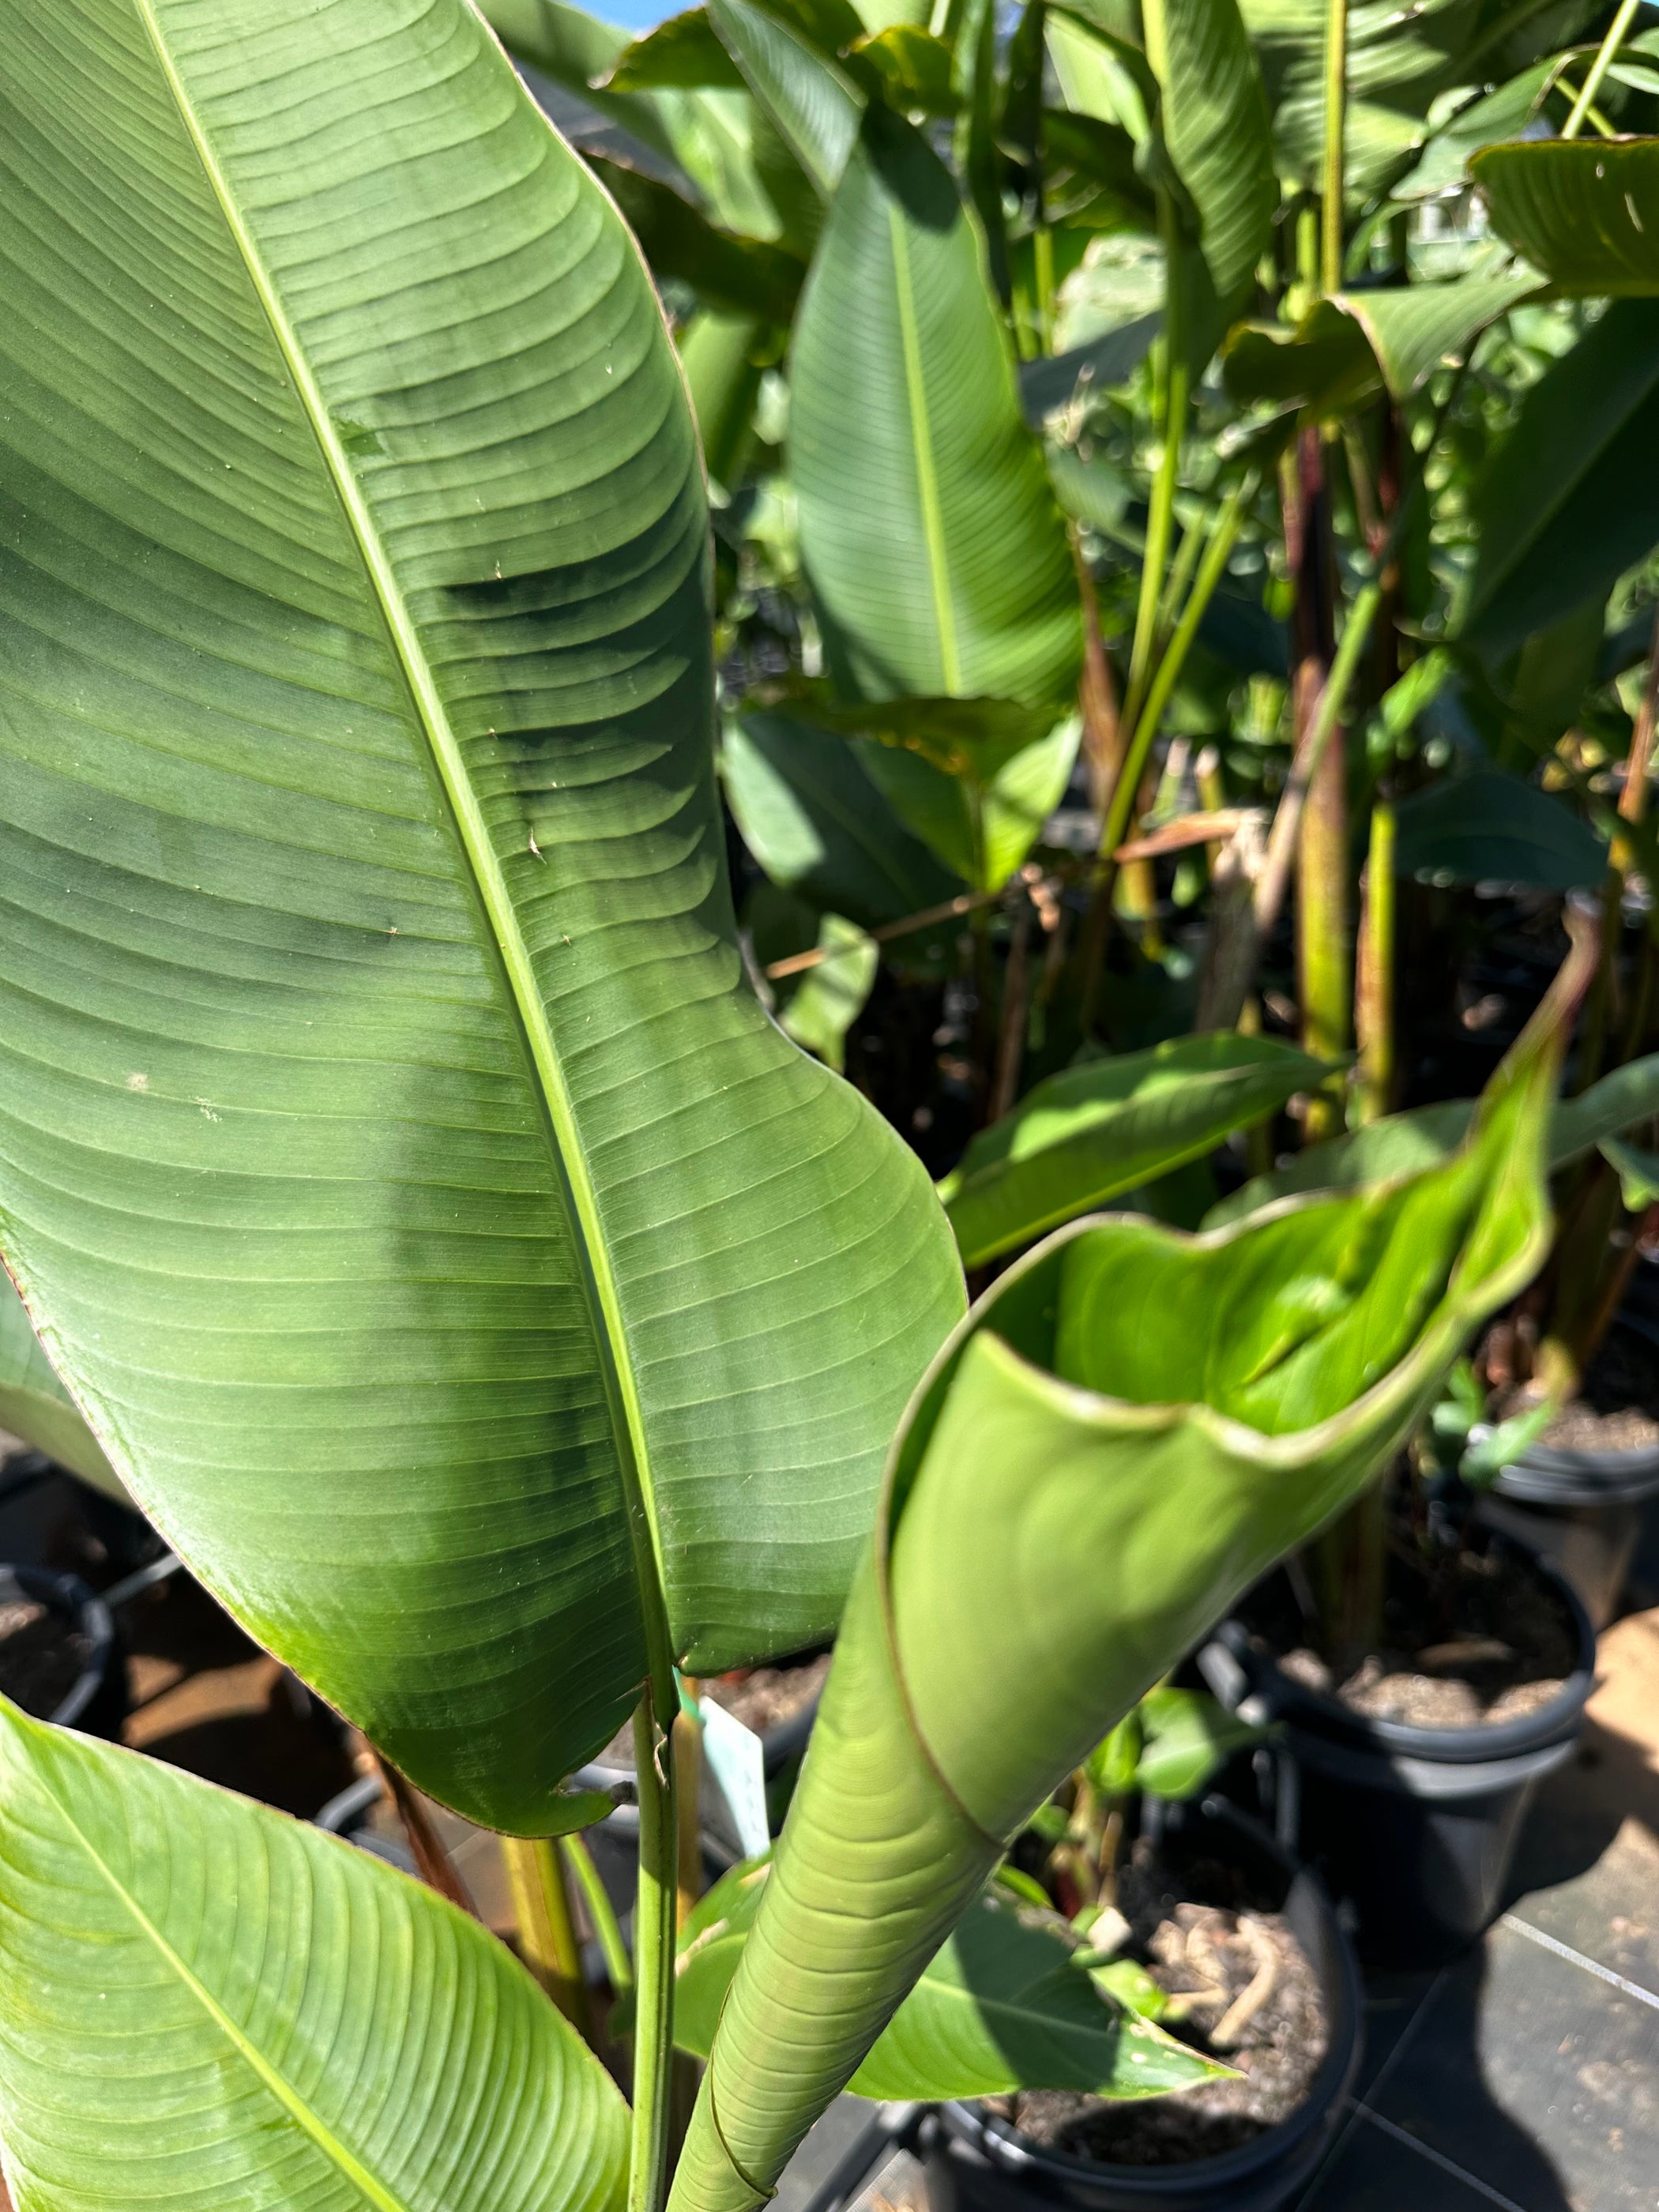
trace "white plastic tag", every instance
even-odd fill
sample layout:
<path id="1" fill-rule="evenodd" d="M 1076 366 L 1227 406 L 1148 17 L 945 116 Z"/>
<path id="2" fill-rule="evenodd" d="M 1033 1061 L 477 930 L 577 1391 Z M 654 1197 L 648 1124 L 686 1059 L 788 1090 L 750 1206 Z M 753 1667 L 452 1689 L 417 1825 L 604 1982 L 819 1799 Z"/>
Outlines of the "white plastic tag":
<path id="1" fill-rule="evenodd" d="M 727 1802 L 744 1856 L 754 1856 L 766 1850 L 770 1841 L 765 1794 L 763 1750 L 761 1738 L 712 1699 L 700 1701 L 703 1747 L 709 1766 Z"/>

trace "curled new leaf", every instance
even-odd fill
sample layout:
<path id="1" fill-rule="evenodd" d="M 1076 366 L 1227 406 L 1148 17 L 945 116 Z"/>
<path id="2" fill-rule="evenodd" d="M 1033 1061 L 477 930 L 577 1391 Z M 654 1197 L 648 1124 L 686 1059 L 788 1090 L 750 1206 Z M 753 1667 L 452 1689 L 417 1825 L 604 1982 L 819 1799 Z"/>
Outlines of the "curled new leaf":
<path id="1" fill-rule="evenodd" d="M 675 2212 L 747 2212 L 763 2198 L 808 2124 L 846 2082 L 1013 1834 L 1062 1778 L 1252 1579 L 1350 1501 L 1428 1409 L 1468 1332 L 1528 1277 L 1547 1246 L 1544 1134 L 1566 1024 L 1590 964 L 1580 948 L 1490 1089 L 1467 1146 L 1428 1173 L 1346 1196 L 1295 1201 L 1230 1231 L 1190 1238 L 1133 1218 L 1096 1218 L 1058 1233 L 999 1280 L 951 1339 L 911 1407 L 890 1462 L 882 1515 L 854 1589 L 785 1837 L 724 2012 L 672 2199 Z"/>

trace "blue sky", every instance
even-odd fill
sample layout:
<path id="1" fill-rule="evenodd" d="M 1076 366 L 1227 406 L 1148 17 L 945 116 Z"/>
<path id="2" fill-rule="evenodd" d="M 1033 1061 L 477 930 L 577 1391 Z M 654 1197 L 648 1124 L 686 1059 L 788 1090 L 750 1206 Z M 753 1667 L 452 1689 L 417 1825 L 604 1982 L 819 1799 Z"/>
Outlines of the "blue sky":
<path id="1" fill-rule="evenodd" d="M 676 9 L 662 3 L 662 0 L 600 0 L 600 4 L 591 5 L 591 12 L 612 23 L 638 32 L 652 27 Z"/>

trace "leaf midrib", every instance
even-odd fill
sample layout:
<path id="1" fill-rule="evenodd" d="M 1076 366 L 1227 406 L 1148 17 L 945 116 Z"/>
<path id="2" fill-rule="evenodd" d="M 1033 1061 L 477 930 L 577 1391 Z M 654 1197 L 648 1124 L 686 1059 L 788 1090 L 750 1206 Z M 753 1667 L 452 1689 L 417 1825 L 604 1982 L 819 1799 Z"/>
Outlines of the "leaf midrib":
<path id="1" fill-rule="evenodd" d="M 410 2198 L 392 2194 L 359 2160 L 296 2092 L 223 2008 L 94 1844 L 38 1762 L 33 1762 L 38 1783 L 70 1835 L 162 1960 L 199 2003 L 250 2070 L 309 2137 L 379 2212 L 419 2212 Z"/>
<path id="2" fill-rule="evenodd" d="M 889 195 L 885 206 L 895 273 L 895 290 L 920 504 L 935 619 L 939 634 L 943 689 L 947 695 L 958 695 L 962 689 L 960 661 L 951 593 L 945 529 L 941 508 L 907 240 L 898 211 Z"/>
<path id="3" fill-rule="evenodd" d="M 580 1130 L 526 945 L 457 741 L 416 628 L 408 616 L 390 559 L 277 289 L 240 215 L 224 173 L 166 43 L 152 0 L 133 0 L 167 85 L 271 330 L 364 567 L 448 805 L 516 1015 L 546 1122 L 550 1154 L 565 1205 L 611 1412 L 654 1676 L 666 1682 L 669 1661 L 662 1545 L 651 1485 L 647 1443 L 618 1292 Z"/>

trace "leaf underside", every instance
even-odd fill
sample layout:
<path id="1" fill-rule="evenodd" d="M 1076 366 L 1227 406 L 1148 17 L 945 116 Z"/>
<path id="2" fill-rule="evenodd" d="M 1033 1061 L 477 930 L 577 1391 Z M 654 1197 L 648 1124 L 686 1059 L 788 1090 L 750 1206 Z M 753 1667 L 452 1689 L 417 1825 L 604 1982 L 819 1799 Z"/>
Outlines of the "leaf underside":
<path id="1" fill-rule="evenodd" d="M 50 1352 L 121 1475 L 216 1593 L 432 1793 L 495 1825 L 534 1828 L 557 1780 L 605 1742 L 638 1691 L 653 1615 L 665 1605 L 672 1648 L 704 1669 L 806 1644 L 833 1629 L 892 1422 L 962 1299 L 948 1234 L 918 1164 L 856 1096 L 780 1035 L 743 981 L 714 787 L 707 522 L 693 428 L 650 279 L 609 203 L 530 103 L 471 6 L 369 0 L 0 0 L 0 247 L 9 309 L 0 332 L 0 1242 Z"/>

